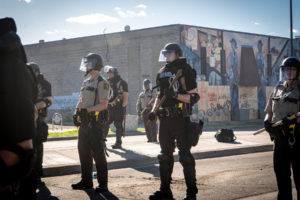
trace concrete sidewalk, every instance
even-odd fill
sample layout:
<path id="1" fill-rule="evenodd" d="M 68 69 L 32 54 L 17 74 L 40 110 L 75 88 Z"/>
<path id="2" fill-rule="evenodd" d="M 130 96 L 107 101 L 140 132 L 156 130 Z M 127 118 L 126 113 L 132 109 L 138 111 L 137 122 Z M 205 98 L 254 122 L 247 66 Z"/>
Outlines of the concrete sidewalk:
<path id="1" fill-rule="evenodd" d="M 205 131 L 200 138 L 198 145 L 192 148 L 192 152 L 196 160 L 197 159 L 222 156 L 236 155 L 239 154 L 259 152 L 272 150 L 273 144 L 270 140 L 268 133 L 264 133 L 254 136 L 252 134 L 253 132 L 261 127 L 256 125 L 251 127 L 234 129 L 234 132 L 237 137 L 236 143 L 218 143 L 214 136 L 216 131 Z M 136 135 L 123 138 L 123 148 L 115 150 L 110 147 L 115 141 L 115 137 L 108 137 L 107 145 L 109 157 L 107 158 L 109 169 L 112 169 L 126 167 L 135 166 L 152 162 L 157 162 L 156 156 L 160 151 L 159 143 L 147 143 L 146 135 Z M 43 164 L 45 176 L 52 176 L 66 174 L 76 173 L 80 172 L 80 166 L 77 145 L 77 139 L 73 139 L 71 140 L 49 141 L 44 144 L 44 160 Z M 178 152 L 176 149 L 175 156 L 175 160 L 178 160 Z"/>

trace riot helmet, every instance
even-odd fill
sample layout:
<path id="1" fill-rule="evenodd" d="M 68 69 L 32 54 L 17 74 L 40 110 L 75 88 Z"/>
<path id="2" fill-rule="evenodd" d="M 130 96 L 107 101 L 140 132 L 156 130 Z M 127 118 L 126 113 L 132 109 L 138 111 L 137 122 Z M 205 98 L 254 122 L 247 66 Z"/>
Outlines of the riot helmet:
<path id="1" fill-rule="evenodd" d="M 107 73 L 113 73 L 115 77 L 116 76 L 119 75 L 118 69 L 117 68 L 112 66 L 106 65 L 104 68 L 104 72 Z"/>
<path id="2" fill-rule="evenodd" d="M 143 89 L 146 90 L 150 90 L 152 87 L 151 81 L 148 79 L 144 79 L 143 84 Z"/>
<path id="3" fill-rule="evenodd" d="M 34 73 L 36 73 L 40 74 L 40 70 L 39 66 L 35 63 L 34 62 L 30 62 L 26 64 L 30 65 Z"/>
<path id="4" fill-rule="evenodd" d="M 96 70 L 101 71 L 101 70 L 103 67 L 103 60 L 101 56 L 101 55 L 94 53 L 90 53 L 86 55 L 88 56 L 83 57 L 81 62 L 80 69 L 82 71 L 86 72 L 86 74 L 87 74 L 93 70 Z"/>
<path id="5" fill-rule="evenodd" d="M 289 80 L 298 80 L 299 78 L 299 74 L 300 64 L 299 60 L 295 57 L 288 57 L 283 60 L 281 65 L 280 67 L 280 71 L 279 76 L 280 74 L 279 81 L 282 82 Z"/>
<path id="6" fill-rule="evenodd" d="M 169 53 L 175 53 L 176 57 L 181 57 L 182 55 L 182 51 L 179 45 L 175 43 L 167 43 L 164 47 L 160 52 L 159 60 L 157 61 L 162 62 L 166 62 L 166 55 Z"/>

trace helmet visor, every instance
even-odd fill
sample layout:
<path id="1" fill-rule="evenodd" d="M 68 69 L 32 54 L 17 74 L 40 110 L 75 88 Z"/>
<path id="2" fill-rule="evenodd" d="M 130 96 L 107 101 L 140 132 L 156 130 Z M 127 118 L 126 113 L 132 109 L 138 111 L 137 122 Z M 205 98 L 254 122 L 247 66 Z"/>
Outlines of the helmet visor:
<path id="1" fill-rule="evenodd" d="M 93 58 L 84 57 L 81 62 L 80 69 L 81 71 L 86 72 L 90 71 L 94 69 L 96 64 L 96 60 Z"/>
<path id="2" fill-rule="evenodd" d="M 164 50 L 166 49 L 160 51 L 159 60 L 157 61 L 162 62 L 166 62 L 166 55 L 171 53 L 175 53 L 177 51 L 173 50 Z"/>
<path id="3" fill-rule="evenodd" d="M 152 88 L 152 84 L 151 81 L 145 81 L 143 85 L 143 89 L 146 90 L 148 90 Z"/>
<path id="4" fill-rule="evenodd" d="M 279 81 L 282 82 L 289 80 L 294 80 L 298 79 L 297 74 L 298 76 L 297 72 L 297 68 L 292 66 L 292 67 L 291 67 L 284 66 L 280 67 L 280 74 L 279 74 L 280 76 Z"/>
<path id="5" fill-rule="evenodd" d="M 104 72 L 107 73 L 111 72 L 114 73 L 118 70 L 116 68 L 112 66 L 106 65 L 104 68 Z"/>

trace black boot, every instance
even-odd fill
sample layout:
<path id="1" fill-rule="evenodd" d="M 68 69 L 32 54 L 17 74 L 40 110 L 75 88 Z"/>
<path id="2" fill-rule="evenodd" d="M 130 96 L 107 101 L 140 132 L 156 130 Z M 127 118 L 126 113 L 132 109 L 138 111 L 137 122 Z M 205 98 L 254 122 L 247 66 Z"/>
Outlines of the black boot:
<path id="1" fill-rule="evenodd" d="M 195 165 L 195 161 L 190 151 L 179 151 L 179 160 L 183 167 L 183 171 L 187 188 L 186 196 L 185 196 L 184 200 L 194 200 L 196 199 L 196 195 L 198 192 L 198 191 L 196 183 L 196 176 Z"/>
<path id="2" fill-rule="evenodd" d="M 111 148 L 116 149 L 121 149 L 122 148 L 121 144 L 117 144 L 117 143 L 111 146 L 113 147 Z"/>
<path id="3" fill-rule="evenodd" d="M 108 188 L 106 187 L 105 187 L 98 185 L 100 186 L 96 187 L 95 191 L 98 193 L 103 193 L 108 192 Z"/>
<path id="4" fill-rule="evenodd" d="M 99 184 L 98 187 L 96 187 L 95 191 L 98 193 L 104 193 L 109 192 L 107 184 L 108 180 L 107 182 L 107 173 L 97 173 L 97 176 Z"/>
<path id="5" fill-rule="evenodd" d="M 149 200 L 174 200 L 171 190 L 168 191 L 164 190 L 159 190 L 157 191 L 151 195 L 149 196 Z"/>
<path id="6" fill-rule="evenodd" d="M 184 198 L 183 200 L 196 200 L 196 194 L 187 194 Z"/>
<path id="7" fill-rule="evenodd" d="M 81 181 L 75 184 L 70 185 L 72 186 L 72 189 L 76 190 L 89 189 L 93 187 L 93 183 L 86 183 L 81 180 Z"/>

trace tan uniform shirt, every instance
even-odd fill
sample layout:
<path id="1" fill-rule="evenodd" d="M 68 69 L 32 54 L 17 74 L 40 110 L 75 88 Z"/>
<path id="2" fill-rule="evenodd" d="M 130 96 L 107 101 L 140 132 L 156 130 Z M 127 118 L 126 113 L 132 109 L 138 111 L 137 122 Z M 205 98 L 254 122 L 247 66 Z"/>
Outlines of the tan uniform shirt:
<path id="1" fill-rule="evenodd" d="M 140 93 L 138 99 L 136 107 L 137 111 L 141 111 L 147 106 L 149 101 L 153 98 L 153 99 L 155 98 L 155 94 L 154 94 L 149 90 L 145 91 L 147 92 L 144 91 Z M 152 105 L 154 102 L 153 100 Z"/>
<path id="2" fill-rule="evenodd" d="M 100 103 L 99 99 L 107 99 L 109 98 L 109 94 L 110 88 L 109 83 L 99 74 L 92 80 L 88 79 L 84 80 L 81 88 L 80 95 L 80 100 L 79 100 L 82 105 L 81 108 L 87 108 L 96 105 Z M 96 91 L 97 89 L 97 96 L 95 99 Z M 100 81 L 98 79 L 104 79 Z"/>
<path id="3" fill-rule="evenodd" d="M 300 101 L 300 94 L 298 86 L 298 82 L 296 85 L 291 88 L 287 88 L 282 85 L 278 85 L 274 90 L 269 99 L 266 106 L 265 111 L 267 113 L 271 113 L 273 114 L 272 118 L 272 122 L 276 122 L 280 120 L 288 115 L 291 115 L 296 113 L 299 112 Z"/>

